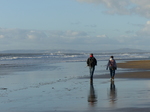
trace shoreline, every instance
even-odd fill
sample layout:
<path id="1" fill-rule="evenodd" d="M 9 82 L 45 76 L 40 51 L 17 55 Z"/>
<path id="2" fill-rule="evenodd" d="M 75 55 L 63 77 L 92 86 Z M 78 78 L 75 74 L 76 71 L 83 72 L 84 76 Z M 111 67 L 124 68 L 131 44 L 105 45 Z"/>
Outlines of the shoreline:
<path id="1" fill-rule="evenodd" d="M 137 61 L 129 61 L 122 63 L 117 63 L 118 69 L 121 68 L 125 69 L 129 69 L 131 71 L 121 73 L 117 73 L 117 69 L 116 72 L 115 78 L 150 78 L 150 71 L 147 70 L 150 70 L 150 60 L 139 60 Z M 102 75 L 95 76 L 95 78 L 110 78 L 110 76 L 108 74 L 110 73 Z M 139 70 L 141 71 L 136 71 L 136 72 L 133 70 Z"/>
<path id="2" fill-rule="evenodd" d="M 118 68 L 125 68 L 132 69 L 130 68 L 137 69 L 150 70 L 150 60 L 139 60 L 137 61 L 127 61 L 123 63 L 117 63 Z"/>

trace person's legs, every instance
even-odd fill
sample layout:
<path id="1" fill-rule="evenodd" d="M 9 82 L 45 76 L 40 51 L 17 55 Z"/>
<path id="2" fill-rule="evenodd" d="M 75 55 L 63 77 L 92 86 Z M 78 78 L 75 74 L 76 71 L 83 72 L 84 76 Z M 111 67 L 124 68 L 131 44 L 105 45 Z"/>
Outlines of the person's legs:
<path id="1" fill-rule="evenodd" d="M 115 74 L 115 70 L 112 70 L 112 78 L 114 79 Z"/>
<path id="2" fill-rule="evenodd" d="M 95 67 L 92 67 L 92 78 L 93 80 L 94 70 L 95 72 Z"/>
<path id="3" fill-rule="evenodd" d="M 112 78 L 113 76 L 112 73 L 113 75 L 112 71 L 113 72 L 112 68 L 109 68 L 110 72 L 110 77 Z"/>
<path id="4" fill-rule="evenodd" d="M 90 76 L 91 84 L 93 81 L 93 76 L 95 68 L 96 67 L 89 67 L 90 71 Z"/>
<path id="5" fill-rule="evenodd" d="M 92 68 L 90 67 L 89 66 L 90 78 L 92 73 Z"/>

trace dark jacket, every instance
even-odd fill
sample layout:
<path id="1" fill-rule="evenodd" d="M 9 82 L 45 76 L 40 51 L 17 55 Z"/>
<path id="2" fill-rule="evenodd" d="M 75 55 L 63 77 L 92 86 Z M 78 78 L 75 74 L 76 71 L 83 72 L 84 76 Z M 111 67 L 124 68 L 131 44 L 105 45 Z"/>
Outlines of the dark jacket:
<path id="1" fill-rule="evenodd" d="M 93 67 L 97 65 L 97 61 L 95 57 L 89 57 L 87 60 L 87 66 Z"/>

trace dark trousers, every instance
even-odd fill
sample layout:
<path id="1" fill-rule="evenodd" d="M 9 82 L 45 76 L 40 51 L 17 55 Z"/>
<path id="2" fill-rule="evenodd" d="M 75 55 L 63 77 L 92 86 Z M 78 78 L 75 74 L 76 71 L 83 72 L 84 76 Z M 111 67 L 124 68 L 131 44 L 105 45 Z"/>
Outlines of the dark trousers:
<path id="1" fill-rule="evenodd" d="M 113 78 L 114 78 L 115 74 L 115 69 L 112 69 L 111 67 L 109 68 L 110 72 L 110 77 Z"/>
<path id="2" fill-rule="evenodd" d="M 90 79 L 93 80 L 93 76 L 95 68 L 95 66 L 91 67 L 89 67 L 90 75 Z"/>

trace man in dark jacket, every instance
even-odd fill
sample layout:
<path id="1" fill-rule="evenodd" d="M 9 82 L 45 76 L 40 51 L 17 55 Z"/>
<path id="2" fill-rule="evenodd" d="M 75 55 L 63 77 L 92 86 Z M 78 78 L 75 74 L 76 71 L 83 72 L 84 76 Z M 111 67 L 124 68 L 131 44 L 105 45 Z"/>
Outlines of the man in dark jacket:
<path id="1" fill-rule="evenodd" d="M 96 64 L 97 66 L 97 61 L 95 57 L 94 57 L 92 53 L 91 53 L 89 58 L 87 60 L 87 66 L 89 66 L 90 74 L 90 80 L 92 84 L 93 82 L 93 76 L 95 68 Z"/>

